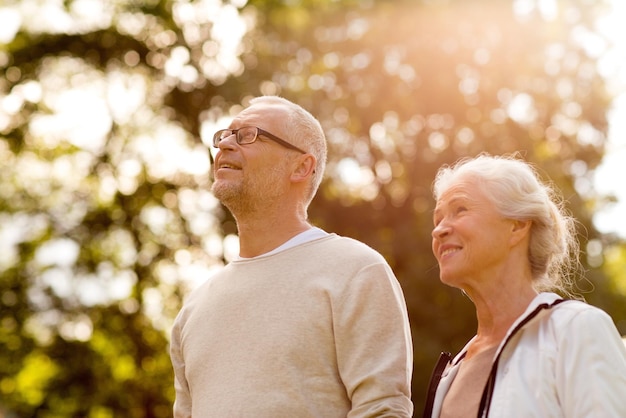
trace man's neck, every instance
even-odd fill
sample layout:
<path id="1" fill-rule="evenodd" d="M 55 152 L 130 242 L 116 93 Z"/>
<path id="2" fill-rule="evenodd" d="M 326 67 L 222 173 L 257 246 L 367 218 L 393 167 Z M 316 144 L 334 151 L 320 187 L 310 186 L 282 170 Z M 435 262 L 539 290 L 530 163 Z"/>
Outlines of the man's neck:
<path id="1" fill-rule="evenodd" d="M 295 236 L 311 228 L 310 224 L 304 220 L 294 219 L 282 219 L 273 221 L 268 219 L 258 222 L 238 222 L 238 229 L 240 245 L 240 256 L 246 258 L 255 257 L 268 252 L 281 245 Z"/>

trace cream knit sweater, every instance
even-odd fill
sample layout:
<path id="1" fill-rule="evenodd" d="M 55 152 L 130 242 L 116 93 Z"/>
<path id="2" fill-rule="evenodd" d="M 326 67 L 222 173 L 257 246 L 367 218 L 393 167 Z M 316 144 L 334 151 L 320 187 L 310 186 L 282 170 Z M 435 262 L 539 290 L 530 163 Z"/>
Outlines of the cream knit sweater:
<path id="1" fill-rule="evenodd" d="M 332 234 L 269 256 L 233 261 L 191 294 L 179 314 L 173 327 L 170 352 L 175 374 L 176 401 L 174 407 L 174 417 L 244 418 L 313 417 L 323 418 L 356 417 L 411 417 L 413 407 L 409 397 L 412 368 L 412 344 L 405 302 L 400 286 L 388 265 L 380 254 L 358 241 Z"/>

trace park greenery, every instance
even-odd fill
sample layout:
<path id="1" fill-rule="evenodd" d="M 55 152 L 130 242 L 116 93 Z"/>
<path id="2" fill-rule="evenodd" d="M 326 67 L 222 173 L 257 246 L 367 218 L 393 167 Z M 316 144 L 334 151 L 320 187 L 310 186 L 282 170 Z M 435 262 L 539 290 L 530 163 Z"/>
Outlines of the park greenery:
<path id="1" fill-rule="evenodd" d="M 579 0 L 546 2 L 490 0 L 74 0 L 8 0 L 0 4 L 0 400 L 0 417 L 169 417 L 175 392 L 168 354 L 169 330 L 186 294 L 237 254 L 236 226 L 231 216 L 211 194 L 212 132 L 225 126 L 251 96 L 276 93 L 300 104 L 319 117 L 329 140 L 328 173 L 310 209 L 310 222 L 325 229 L 362 240 L 385 255 L 405 291 L 414 341 L 413 399 L 418 417 L 423 404 L 426 384 L 439 351 L 457 351 L 476 329 L 472 304 L 459 291 L 442 285 L 431 249 L 432 179 L 440 166 L 477 153 L 516 154 L 535 164 L 543 177 L 554 182 L 579 222 L 580 256 L 586 270 L 575 291 L 611 314 L 622 334 L 626 334 L 626 243 L 622 237 L 596 231 L 592 217 L 613 200 L 594 191 L 593 176 L 607 150 L 607 114 L 613 96 L 597 63 L 611 46 L 596 30 L 597 19 L 610 10 L 605 2 Z"/>

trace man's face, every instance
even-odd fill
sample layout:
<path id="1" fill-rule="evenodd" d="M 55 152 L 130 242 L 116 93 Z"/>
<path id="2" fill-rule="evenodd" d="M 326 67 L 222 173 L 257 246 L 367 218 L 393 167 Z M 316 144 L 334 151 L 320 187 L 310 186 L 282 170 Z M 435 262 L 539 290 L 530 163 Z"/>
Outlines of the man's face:
<path id="1" fill-rule="evenodd" d="M 261 205 L 279 198 L 289 185 L 289 178 L 290 154 L 298 151 L 292 151 L 269 139 L 259 136 L 256 141 L 250 144 L 241 145 L 237 144 L 235 134 L 219 142 L 219 150 L 215 158 L 213 192 L 217 198 L 235 214 L 253 211 Z M 280 129 L 282 120 L 285 116 L 283 111 L 277 107 L 258 104 L 245 109 L 230 124 L 229 129 L 238 129 L 245 126 L 253 126 L 258 127 L 280 137 L 285 137 L 285 133 Z"/>

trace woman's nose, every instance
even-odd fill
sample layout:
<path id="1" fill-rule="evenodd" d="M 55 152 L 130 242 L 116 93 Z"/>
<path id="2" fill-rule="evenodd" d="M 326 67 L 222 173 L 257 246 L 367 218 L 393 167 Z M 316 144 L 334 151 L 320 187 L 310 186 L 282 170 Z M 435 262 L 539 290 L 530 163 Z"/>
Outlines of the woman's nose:
<path id="1" fill-rule="evenodd" d="M 431 234 L 433 238 L 440 238 L 446 235 L 449 231 L 449 227 L 446 222 L 442 221 L 441 221 L 433 229 Z"/>

